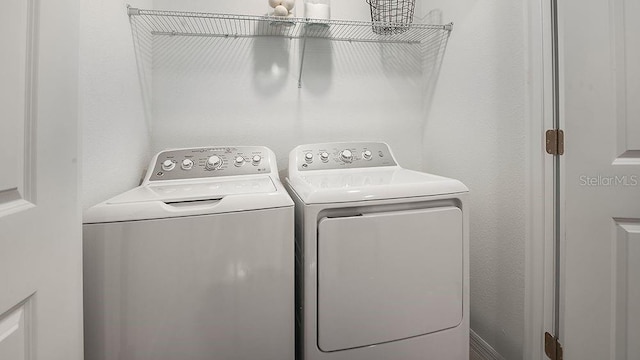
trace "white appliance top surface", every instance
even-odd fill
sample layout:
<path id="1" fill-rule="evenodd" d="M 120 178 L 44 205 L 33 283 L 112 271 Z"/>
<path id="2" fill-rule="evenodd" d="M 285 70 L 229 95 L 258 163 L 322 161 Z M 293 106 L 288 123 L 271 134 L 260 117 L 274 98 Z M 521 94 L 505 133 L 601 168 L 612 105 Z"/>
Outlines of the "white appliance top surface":
<path id="1" fill-rule="evenodd" d="M 302 200 L 308 204 L 362 201 L 464 193 L 469 189 L 461 182 L 457 180 L 421 172 L 405 169 L 397 165 L 396 161 L 387 145 L 383 143 L 337 143 L 333 144 L 301 145 L 291 152 L 289 162 L 289 174 L 286 180 Z M 348 162 L 343 161 L 340 156 L 340 149 L 335 154 L 327 150 L 331 155 L 329 159 L 322 164 L 317 164 L 316 156 L 309 162 L 305 160 L 305 155 L 311 153 L 315 155 L 329 149 L 339 149 L 341 148 L 350 149 L 350 154 L 363 153 L 368 149 L 375 149 L 373 159 L 367 161 L 363 156 L 359 157 L 354 155 L 352 160 Z M 383 155 L 376 158 L 378 153 Z"/>
<path id="2" fill-rule="evenodd" d="M 266 176 L 230 178 L 231 179 L 219 179 L 203 181 L 189 181 L 154 183 L 145 186 L 141 186 L 106 201 L 107 204 L 118 204 L 142 202 L 155 201 L 161 201 L 169 203 L 180 202 L 217 199 L 227 196 L 246 194 L 252 194 L 256 195 L 273 193 L 278 191 L 271 178 Z"/>
<path id="3" fill-rule="evenodd" d="M 279 180 L 275 156 L 272 151 L 264 147 L 216 147 L 166 150 L 159 153 L 152 160 L 142 185 L 112 198 L 89 209 L 84 214 L 83 223 L 98 223 L 141 220 L 235 212 L 293 206 L 293 202 Z M 210 162 L 211 157 L 216 160 Z"/>
<path id="4" fill-rule="evenodd" d="M 464 184 L 457 180 L 425 173 L 409 170 L 398 167 L 387 169 L 376 168 L 353 170 L 329 170 L 303 174 L 298 176 L 286 179 L 306 204 L 320 203 L 350 202 L 357 201 L 374 200 L 452 194 L 467 192 L 468 188 Z"/>

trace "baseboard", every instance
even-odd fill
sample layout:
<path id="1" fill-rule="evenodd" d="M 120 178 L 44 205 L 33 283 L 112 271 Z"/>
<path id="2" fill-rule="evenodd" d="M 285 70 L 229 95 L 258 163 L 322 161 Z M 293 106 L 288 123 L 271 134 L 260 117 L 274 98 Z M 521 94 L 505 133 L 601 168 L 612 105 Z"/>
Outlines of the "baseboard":
<path id="1" fill-rule="evenodd" d="M 485 341 L 478 335 L 472 330 L 470 330 L 470 360 L 506 360 L 502 356 Z"/>

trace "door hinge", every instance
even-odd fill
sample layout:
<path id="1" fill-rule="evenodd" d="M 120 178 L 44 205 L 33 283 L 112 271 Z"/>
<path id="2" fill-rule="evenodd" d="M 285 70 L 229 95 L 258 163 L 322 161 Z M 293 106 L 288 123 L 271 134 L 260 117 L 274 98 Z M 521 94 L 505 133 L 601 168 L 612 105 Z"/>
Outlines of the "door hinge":
<path id="1" fill-rule="evenodd" d="M 545 352 L 548 357 L 552 360 L 563 360 L 563 350 L 561 345 L 558 339 L 550 334 L 551 333 L 545 332 Z"/>
<path id="2" fill-rule="evenodd" d="M 564 155 L 564 134 L 563 130 L 557 129 L 553 130 L 547 130 L 545 138 L 546 144 L 546 152 L 553 155 Z"/>

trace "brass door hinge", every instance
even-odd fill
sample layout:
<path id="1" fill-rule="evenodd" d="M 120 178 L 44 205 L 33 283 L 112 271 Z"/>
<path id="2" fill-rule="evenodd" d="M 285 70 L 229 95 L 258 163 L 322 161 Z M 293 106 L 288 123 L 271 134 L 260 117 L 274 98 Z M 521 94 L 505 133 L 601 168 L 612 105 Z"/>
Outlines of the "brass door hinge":
<path id="1" fill-rule="evenodd" d="M 545 139 L 546 141 L 546 152 L 553 155 L 564 155 L 564 134 L 563 130 L 556 129 L 554 130 L 547 130 Z"/>
<path id="2" fill-rule="evenodd" d="M 545 352 L 548 357 L 552 360 L 563 360 L 563 350 L 561 345 L 558 339 L 550 334 L 551 333 L 545 332 Z"/>

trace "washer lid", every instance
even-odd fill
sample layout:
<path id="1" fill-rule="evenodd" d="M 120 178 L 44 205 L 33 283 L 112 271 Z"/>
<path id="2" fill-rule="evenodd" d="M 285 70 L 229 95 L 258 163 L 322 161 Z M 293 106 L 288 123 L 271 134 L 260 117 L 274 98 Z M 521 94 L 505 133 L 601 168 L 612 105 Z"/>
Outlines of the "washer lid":
<path id="1" fill-rule="evenodd" d="M 172 203 L 210 199 L 219 199 L 227 196 L 243 194 L 261 194 L 274 192 L 277 190 L 269 176 L 263 176 L 255 177 L 236 178 L 230 179 L 220 179 L 205 181 L 181 182 L 172 183 L 167 181 L 138 187 L 106 201 L 107 204 L 119 204 L 152 201 L 162 201 L 168 203 Z"/>
<path id="2" fill-rule="evenodd" d="M 221 178 L 195 181 L 166 181 L 162 183 L 143 185 L 115 197 L 93 207 L 85 212 L 83 223 L 97 223 L 142 220 L 223 213 L 264 209 L 293 206 L 293 202 L 280 182 L 269 175 L 264 176 L 241 176 L 225 179 Z"/>
<path id="3" fill-rule="evenodd" d="M 329 203 L 334 203 L 373 200 L 451 194 L 467 192 L 468 188 L 461 182 L 457 180 L 425 173 L 404 169 L 396 166 L 386 168 L 350 169 L 302 172 L 298 172 L 286 180 L 306 204 Z"/>

